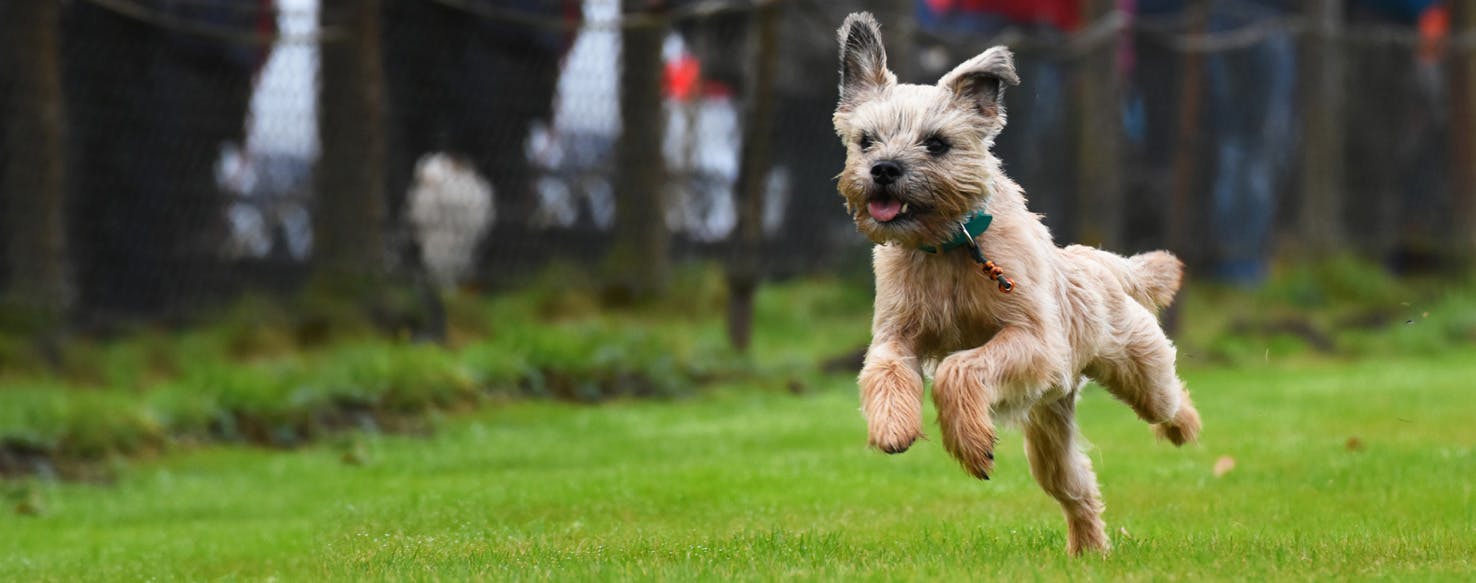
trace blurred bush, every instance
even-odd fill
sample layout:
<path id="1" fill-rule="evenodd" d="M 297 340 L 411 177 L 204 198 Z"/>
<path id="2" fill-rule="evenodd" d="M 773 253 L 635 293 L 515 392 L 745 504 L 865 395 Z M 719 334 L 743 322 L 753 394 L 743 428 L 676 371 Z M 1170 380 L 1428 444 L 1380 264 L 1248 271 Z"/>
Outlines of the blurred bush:
<path id="1" fill-rule="evenodd" d="M 272 309 L 253 320 L 254 300 L 226 309 L 214 325 L 175 331 L 150 327 L 122 332 L 111 338 L 82 338 L 67 345 L 53 364 L 29 359 L 29 366 L 8 368 L 0 387 L 0 474 L 78 472 L 75 464 L 157 450 L 178 443 L 229 441 L 288 448 L 339 430 L 415 430 L 423 427 L 425 413 L 469 407 L 511 398 L 549 398 L 590 403 L 616 398 L 680 397 L 722 380 L 751 379 L 783 390 L 794 387 L 819 357 L 863 343 L 867 327 L 869 290 L 822 280 L 777 285 L 761 294 L 758 318 L 763 347 L 744 357 L 728 348 L 722 328 L 723 283 L 715 268 L 694 268 L 677 274 L 673 281 L 683 300 L 616 310 L 604 309 L 594 284 L 553 273 L 527 291 L 488 299 L 461 295 L 447 300 L 452 339 L 444 346 L 397 337 L 332 333 L 307 337 L 295 332 L 303 323 Z"/>

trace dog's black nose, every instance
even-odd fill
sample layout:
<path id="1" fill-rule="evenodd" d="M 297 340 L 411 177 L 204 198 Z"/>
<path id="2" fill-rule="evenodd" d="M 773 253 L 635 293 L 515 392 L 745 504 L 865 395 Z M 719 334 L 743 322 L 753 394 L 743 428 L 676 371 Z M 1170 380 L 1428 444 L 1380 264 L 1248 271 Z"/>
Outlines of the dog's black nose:
<path id="1" fill-rule="evenodd" d="M 893 161 L 888 160 L 879 162 L 872 167 L 870 171 L 874 181 L 880 185 L 887 185 L 891 184 L 901 177 L 903 170 L 901 165 Z"/>

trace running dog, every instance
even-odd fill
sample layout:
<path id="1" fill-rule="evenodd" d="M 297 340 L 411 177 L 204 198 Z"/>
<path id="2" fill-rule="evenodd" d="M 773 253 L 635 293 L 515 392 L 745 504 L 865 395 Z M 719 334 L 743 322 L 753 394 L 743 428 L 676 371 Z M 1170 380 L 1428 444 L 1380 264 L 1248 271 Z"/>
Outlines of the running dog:
<path id="1" fill-rule="evenodd" d="M 990 148 L 1007 121 L 1002 99 L 1006 88 L 1019 84 L 1010 50 L 996 46 L 961 64 L 932 85 L 899 84 L 888 69 L 878 23 L 869 13 L 849 15 L 840 29 L 840 97 L 832 122 L 848 153 L 837 187 L 860 232 L 876 243 L 873 255 L 876 286 L 872 339 L 859 378 L 862 409 L 867 420 L 870 445 L 887 453 L 902 453 L 921 437 L 925 371 L 931 371 L 943 446 L 970 474 L 986 480 L 993 471 L 997 422 L 1022 425 L 1031 472 L 1042 488 L 1061 504 L 1068 523 L 1068 552 L 1108 550 L 1098 483 L 1077 431 L 1074 406 L 1087 378 L 1096 379 L 1175 446 L 1196 440 L 1201 420 L 1175 370 L 1175 350 L 1155 315 L 1171 302 L 1182 281 L 1182 263 L 1163 250 L 1127 257 L 1084 246 L 1057 247 L 1038 215 L 1028 210 L 1022 188 L 1005 175 Z"/>

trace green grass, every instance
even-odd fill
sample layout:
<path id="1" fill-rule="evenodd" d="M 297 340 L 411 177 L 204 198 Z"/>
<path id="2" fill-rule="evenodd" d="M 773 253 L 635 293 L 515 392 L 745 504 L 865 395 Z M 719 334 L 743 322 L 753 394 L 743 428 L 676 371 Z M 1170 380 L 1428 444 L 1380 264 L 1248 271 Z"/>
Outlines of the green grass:
<path id="1" fill-rule="evenodd" d="M 1275 359 L 1235 368 L 1196 368 L 1186 374 L 1207 425 L 1201 444 L 1181 450 L 1156 442 L 1127 409 L 1094 388 L 1080 405 L 1082 421 L 1103 486 L 1116 550 L 1108 557 L 1066 558 L 1059 510 L 1030 480 L 1016 431 L 1005 432 L 995 480 L 976 483 L 950 462 L 934 439 L 893 457 L 867 451 L 851 379 L 823 379 L 809 395 L 792 396 L 773 386 L 730 385 L 696 398 L 674 401 L 621 401 L 593 407 L 543 402 L 516 403 L 439 421 L 434 437 L 362 436 L 285 453 L 233 446 L 198 449 L 164 458 L 129 462 L 116 484 L 11 483 L 12 494 L 44 510 L 38 516 L 0 515 L 0 580 L 278 579 L 289 580 L 741 579 L 936 580 L 1467 579 L 1476 571 L 1476 435 L 1471 394 L 1476 355 L 1467 349 L 1436 356 L 1361 362 L 1287 363 Z M 1210 470 L 1221 455 L 1235 459 L 1235 470 L 1217 479 Z M 361 465 L 342 462 L 346 450 L 365 460 Z"/>
<path id="2" fill-rule="evenodd" d="M 995 481 L 972 482 L 930 440 L 895 458 L 866 451 L 851 378 L 819 377 L 816 363 L 854 350 L 866 341 L 871 297 L 865 284 L 824 279 L 768 284 L 758 296 L 753 354 L 741 358 L 725 346 L 722 279 L 711 269 L 681 273 L 670 302 L 610 310 L 573 274 L 557 275 L 516 295 L 450 300 L 451 340 L 446 348 L 300 327 L 277 306 L 241 304 L 216 325 L 184 330 L 143 329 L 115 340 L 81 339 L 62 352 L 59 365 L 15 367 L 35 346 L 18 335 L 0 336 L 0 439 L 86 462 L 69 477 L 116 482 L 70 483 L 32 479 L 0 483 L 0 580 L 283 578 L 288 579 L 823 579 L 1225 579 L 1468 578 L 1476 568 L 1476 435 L 1469 379 L 1476 375 L 1476 286 L 1469 282 L 1396 282 L 1346 262 L 1280 276 L 1258 291 L 1194 286 L 1184 296 L 1180 362 L 1208 425 L 1203 444 L 1183 451 L 1155 442 L 1126 409 L 1094 390 L 1080 408 L 1107 499 L 1116 551 L 1108 558 L 1066 559 L 1060 513 L 1029 479 L 1016 433 L 1007 431 Z M 321 414 L 345 402 L 411 420 L 400 428 L 432 438 L 338 432 Z M 594 407 L 544 401 L 509 403 L 516 396 L 615 401 Z M 1222 455 L 1235 459 L 1236 469 L 1217 479 L 1210 470 Z M 317 443 L 288 453 L 247 447 L 244 443 L 296 446 Z"/>

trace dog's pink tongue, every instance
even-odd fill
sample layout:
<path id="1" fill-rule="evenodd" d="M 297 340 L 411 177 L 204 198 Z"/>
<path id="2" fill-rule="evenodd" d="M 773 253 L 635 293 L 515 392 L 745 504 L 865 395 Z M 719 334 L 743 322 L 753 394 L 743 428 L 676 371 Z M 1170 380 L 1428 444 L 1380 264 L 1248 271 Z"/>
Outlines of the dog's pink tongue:
<path id="1" fill-rule="evenodd" d="M 899 199 L 889 197 L 884 199 L 873 199 L 869 201 L 868 206 L 869 214 L 876 220 L 882 222 L 888 222 L 894 219 L 899 213 L 902 205 Z"/>

